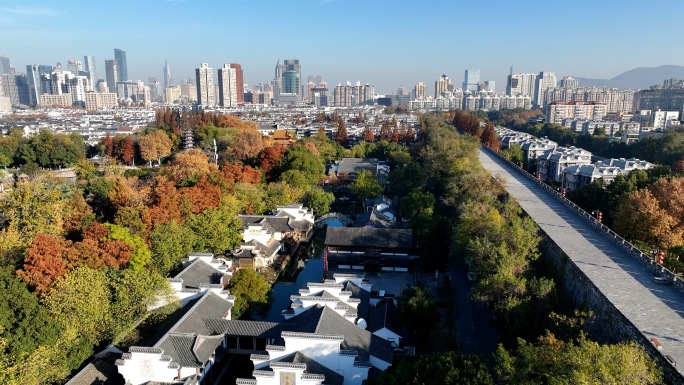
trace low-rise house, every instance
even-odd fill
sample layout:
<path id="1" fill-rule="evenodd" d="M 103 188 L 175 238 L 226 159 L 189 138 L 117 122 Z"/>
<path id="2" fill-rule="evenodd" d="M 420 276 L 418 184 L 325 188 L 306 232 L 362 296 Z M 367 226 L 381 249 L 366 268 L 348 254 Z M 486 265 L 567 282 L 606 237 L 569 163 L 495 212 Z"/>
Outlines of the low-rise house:
<path id="1" fill-rule="evenodd" d="M 284 206 L 278 206 L 274 215 L 240 215 L 243 227 L 243 242 L 234 253 L 234 257 L 237 258 L 239 267 L 259 269 L 272 265 L 276 259 L 278 251 L 286 252 L 286 243 L 294 244 L 301 241 L 309 241 L 313 233 L 314 223 L 313 211 L 298 204 Z"/>
<path id="2" fill-rule="evenodd" d="M 380 271 L 409 271 L 418 257 L 414 253 L 414 243 L 412 229 L 388 229 L 364 227 L 360 228 L 338 227 L 329 227 L 326 235 L 324 257 L 324 269 L 342 269 Z"/>
<path id="3" fill-rule="evenodd" d="M 577 165 L 587 165 L 591 164 L 591 153 L 582 149 L 574 147 L 556 147 L 558 148 L 546 150 L 542 155 L 537 158 L 537 172 L 539 172 L 541 181 L 561 183 L 564 169 L 570 166 Z"/>
<path id="4" fill-rule="evenodd" d="M 116 363 L 119 373 L 126 379 L 126 384 L 135 385 L 157 382 L 165 384 L 184 383 L 198 383 L 211 384 L 214 378 L 220 373 L 221 367 L 215 367 L 216 362 L 221 361 L 227 350 L 226 340 L 224 336 L 215 334 L 204 320 L 210 319 L 227 320 L 231 319 L 231 309 L 235 299 L 228 291 L 208 290 L 193 304 L 189 304 L 189 310 L 160 339 L 150 347 L 144 346 L 132 346 Z"/>
<path id="5" fill-rule="evenodd" d="M 212 253 L 188 253 L 188 260 L 183 265 L 183 270 L 174 277 L 168 280 L 174 292 L 175 297 L 181 301 L 181 305 L 184 305 L 191 300 L 197 298 L 204 292 L 209 289 L 221 289 L 225 288 L 232 275 L 233 271 L 232 261 L 216 259 Z"/>

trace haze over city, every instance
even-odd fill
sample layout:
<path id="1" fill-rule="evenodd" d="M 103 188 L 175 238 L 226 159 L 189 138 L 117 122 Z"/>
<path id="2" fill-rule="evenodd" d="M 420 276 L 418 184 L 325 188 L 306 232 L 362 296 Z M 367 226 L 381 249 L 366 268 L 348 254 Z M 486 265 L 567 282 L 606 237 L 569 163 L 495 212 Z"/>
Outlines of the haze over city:
<path id="1" fill-rule="evenodd" d="M 624 1 L 620 3 L 576 1 L 571 4 L 530 0 L 508 3 L 502 1 L 488 2 L 305 0 L 285 3 L 277 1 L 230 1 L 157 0 L 104 2 L 96 3 L 80 0 L 57 4 L 46 1 L 10 1 L 0 5 L 0 35 L 5 37 L 0 47 L 0 54 L 8 56 L 18 72 L 23 72 L 27 64 L 54 64 L 94 54 L 99 68 L 104 69 L 104 60 L 113 58 L 113 48 L 121 48 L 127 52 L 130 79 L 146 79 L 150 76 L 161 77 L 164 60 L 168 60 L 173 76 L 177 81 L 193 77 L 195 68 L 205 61 L 216 69 L 226 63 L 241 63 L 246 83 L 250 85 L 272 81 L 277 60 L 300 59 L 303 76 L 320 75 L 331 85 L 348 81 L 374 84 L 378 93 L 393 93 L 400 85 L 411 89 L 419 80 L 429 84 L 445 72 L 459 85 L 465 69 L 479 69 L 482 80 L 492 79 L 502 90 L 510 67 L 516 72 L 554 71 L 559 76 L 610 78 L 632 68 L 681 63 L 683 53 L 666 48 L 680 33 L 674 23 L 658 23 L 657 28 L 647 28 L 644 22 L 662 20 L 665 14 L 676 15 L 684 11 L 684 3 L 673 1 Z"/>

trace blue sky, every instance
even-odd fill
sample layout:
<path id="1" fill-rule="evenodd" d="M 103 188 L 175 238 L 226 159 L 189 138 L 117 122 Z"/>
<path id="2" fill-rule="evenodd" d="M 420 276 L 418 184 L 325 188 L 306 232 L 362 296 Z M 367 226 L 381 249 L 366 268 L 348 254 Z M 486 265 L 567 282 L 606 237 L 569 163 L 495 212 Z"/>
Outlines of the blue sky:
<path id="1" fill-rule="evenodd" d="M 492 0 L 488 1 L 456 0 L 291 0 L 287 1 L 255 0 L 76 0 L 62 1 L 0 0 L 0 54 L 6 55 L 19 72 L 24 72 L 27 64 L 53 64 L 74 59 L 82 60 L 85 54 L 95 55 L 99 78 L 104 78 L 104 59 L 114 59 L 113 48 L 121 48 L 127 52 L 129 78 L 145 80 L 151 75 L 161 78 L 164 59 L 168 60 L 175 80 L 194 76 L 194 68 L 204 61 L 215 69 L 232 62 L 242 64 L 247 84 L 263 83 L 272 80 L 276 61 L 288 58 L 299 58 L 304 79 L 309 75 L 321 75 L 331 86 L 348 81 L 375 84 L 377 92 L 392 93 L 401 85 L 410 89 L 419 81 L 426 82 L 431 93 L 436 79 L 445 72 L 457 86 L 462 82 L 465 69 L 481 69 L 481 80 L 496 80 L 498 90 L 503 90 L 510 65 L 517 72 L 554 71 L 558 77 L 569 75 L 583 77 L 610 78 L 632 68 L 684 63 L 684 51 L 679 46 L 684 34 L 676 21 L 684 10 L 682 0 L 621 1 Z"/>

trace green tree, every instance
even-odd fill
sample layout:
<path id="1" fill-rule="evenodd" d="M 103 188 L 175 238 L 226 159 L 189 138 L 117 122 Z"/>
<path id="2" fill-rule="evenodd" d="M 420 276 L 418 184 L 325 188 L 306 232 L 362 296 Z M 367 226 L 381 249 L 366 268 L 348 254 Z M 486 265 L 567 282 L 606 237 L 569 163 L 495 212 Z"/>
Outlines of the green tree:
<path id="1" fill-rule="evenodd" d="M 153 305 L 160 295 L 169 294 L 171 289 L 164 277 L 155 271 L 126 269 L 122 271 L 118 270 L 110 270 L 108 275 L 112 294 L 112 302 L 111 306 L 112 318 L 117 321 L 112 323 L 111 332 L 112 336 L 115 336 L 135 323 L 135 321 L 145 314 L 149 305 Z"/>
<path id="2" fill-rule="evenodd" d="M 356 179 L 349 185 L 351 190 L 358 198 L 363 200 L 368 199 L 375 198 L 383 194 L 384 190 L 370 170 L 362 170 L 357 173 Z"/>
<path id="3" fill-rule="evenodd" d="M 322 188 L 314 187 L 304 193 L 302 200 L 303 205 L 306 207 L 311 208 L 316 216 L 320 216 L 324 215 L 328 213 L 330 209 L 330 205 L 334 202 L 335 198 L 332 192 L 325 192 Z"/>
<path id="4" fill-rule="evenodd" d="M 531 344 L 519 339 L 517 348 L 511 353 L 500 345 L 495 354 L 496 364 L 496 372 L 501 384 L 609 384 L 653 385 L 662 383 L 662 373 L 644 350 L 633 342 L 629 344 L 601 345 L 582 336 L 576 341 L 565 342 L 557 339 L 551 333 L 539 338 L 538 344 Z"/>
<path id="5" fill-rule="evenodd" d="M 400 207 L 402 216 L 409 218 L 413 218 L 420 213 L 423 213 L 427 215 L 432 215 L 435 202 L 434 196 L 430 193 L 424 192 L 419 188 L 415 188 L 406 196 L 400 199 Z"/>
<path id="6" fill-rule="evenodd" d="M 316 184 L 320 177 L 324 175 L 325 169 L 322 158 L 303 146 L 297 145 L 289 147 L 281 159 L 280 167 L 281 173 L 285 173 L 288 171 L 293 170 L 300 171 L 306 179 L 310 185 Z"/>
<path id="7" fill-rule="evenodd" d="M 133 253 L 128 262 L 129 267 L 134 270 L 141 270 L 151 262 L 151 253 L 144 239 L 137 235 L 131 233 L 129 229 L 118 225 L 105 223 L 103 226 L 110 230 L 108 235 L 107 235 L 105 240 L 114 240 L 123 242 L 133 247 Z"/>
<path id="8" fill-rule="evenodd" d="M 231 311 L 232 319 L 237 319 L 246 314 L 248 310 L 261 310 L 255 308 L 262 308 L 268 304 L 269 298 L 270 287 L 264 278 L 251 269 L 240 269 L 232 276 L 228 284 L 228 289 L 233 296 L 235 296 L 235 301 Z"/>
<path id="9" fill-rule="evenodd" d="M 172 269 L 180 265 L 182 260 L 188 253 L 192 251 L 195 243 L 195 233 L 188 228 L 180 225 L 173 220 L 165 224 L 156 226 L 150 233 L 150 247 L 152 255 L 152 260 L 151 265 L 157 272 L 163 276 L 167 276 Z"/>
<path id="10" fill-rule="evenodd" d="M 18 360 L 24 360 L 25 356 L 31 353 L 40 345 L 48 345 L 54 343 L 58 337 L 60 329 L 59 324 L 51 319 L 46 309 L 39 304 L 37 297 L 29 292 L 27 286 L 14 275 L 11 267 L 2 267 L 0 271 L 0 319 L 0 338 L 6 342 L 4 347 L 0 347 L 0 354 L 7 354 Z"/>
<path id="11" fill-rule="evenodd" d="M 420 337 L 425 337 L 435 326 L 439 318 L 438 310 L 431 292 L 429 288 L 420 288 L 414 286 L 404 290 L 398 300 L 398 310 L 401 317 L 411 329 L 415 331 Z"/>
<path id="12" fill-rule="evenodd" d="M 54 318 L 62 324 L 64 328 L 73 330 L 86 337 L 93 342 L 97 341 L 105 335 L 112 323 L 111 301 L 108 278 L 102 270 L 95 270 L 82 266 L 59 278 L 43 301 Z"/>
<path id="13" fill-rule="evenodd" d="M 239 211 L 239 203 L 235 197 L 231 196 L 225 196 L 222 200 L 219 208 L 207 208 L 201 213 L 190 216 L 186 225 L 194 232 L 196 237 L 193 247 L 194 251 L 210 251 L 217 255 L 221 255 L 226 251 L 232 249 L 240 243 L 241 237 L 242 224 L 237 215 Z"/>
<path id="14" fill-rule="evenodd" d="M 414 385 L 433 384 L 456 385 L 494 385 L 485 357 L 459 354 L 455 352 L 449 352 L 445 354 L 441 353 L 420 356 L 413 360 L 404 359 L 396 365 L 381 373 L 379 377 L 369 381 L 369 385 Z"/>

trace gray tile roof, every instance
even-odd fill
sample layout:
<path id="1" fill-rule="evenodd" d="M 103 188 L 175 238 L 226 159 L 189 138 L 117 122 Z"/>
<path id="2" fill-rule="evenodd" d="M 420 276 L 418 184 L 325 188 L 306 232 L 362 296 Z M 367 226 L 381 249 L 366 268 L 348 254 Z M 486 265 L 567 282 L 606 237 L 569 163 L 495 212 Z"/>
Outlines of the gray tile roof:
<path id="1" fill-rule="evenodd" d="M 403 335 L 403 326 L 400 321 L 397 309 L 392 300 L 383 300 L 374 307 L 370 309 L 369 316 L 367 320 L 367 329 L 371 332 L 375 332 L 384 328 L 385 328 L 401 336 Z"/>
<path id="2" fill-rule="evenodd" d="M 363 361 L 368 361 L 370 354 L 387 362 L 392 362 L 393 352 L 389 342 L 380 338 L 352 323 L 329 307 L 317 305 L 310 308 L 282 324 L 283 331 L 336 335 L 340 335 L 344 336 L 344 340 L 341 345 L 341 350 L 353 350 L 357 352 L 359 358 Z"/>
<path id="3" fill-rule="evenodd" d="M 87 365 L 66 383 L 66 385 L 98 385 L 102 384 L 113 385 L 124 385 L 125 381 L 123 377 L 119 374 L 115 363 L 117 359 L 121 358 L 121 354 L 110 353 L 106 356 L 101 358 L 97 358 Z"/>
<path id="4" fill-rule="evenodd" d="M 358 318 L 362 318 L 367 319 L 368 315 L 370 295 L 370 292 L 363 289 L 351 281 L 346 281 L 345 284 L 344 290 L 352 293 L 351 298 L 358 298 L 359 302 L 357 306 L 357 314 Z"/>
<path id="5" fill-rule="evenodd" d="M 305 373 L 310 374 L 322 374 L 325 379 L 322 384 L 331 385 L 342 385 L 344 382 L 344 377 L 338 373 L 322 365 L 300 352 L 296 352 L 281 358 L 278 362 L 302 363 L 306 365 Z"/>
<path id="6" fill-rule="evenodd" d="M 201 284 L 205 283 L 216 284 L 220 284 L 224 273 L 205 262 L 202 259 L 198 258 L 194 260 L 174 278 L 179 278 L 183 279 L 183 288 L 199 288 Z"/>
<path id="7" fill-rule="evenodd" d="M 279 323 L 272 322 L 237 320 L 213 319 L 204 319 L 207 329 L 211 330 L 211 334 L 226 334 L 230 336 L 260 337 L 271 338 L 279 338 L 282 329 Z"/>
<path id="8" fill-rule="evenodd" d="M 388 229 L 370 228 L 328 227 L 325 242 L 325 246 L 360 247 L 378 247 L 392 249 L 392 248 L 401 249 L 409 249 L 413 247 L 413 234 L 411 229 Z"/>
<path id="9" fill-rule="evenodd" d="M 219 347 L 224 340 L 224 335 L 214 336 L 206 336 L 198 335 L 195 340 L 195 345 L 193 349 L 196 356 L 201 362 L 207 362 L 211 358 L 214 353 Z"/>
<path id="10" fill-rule="evenodd" d="M 351 174 L 358 174 L 358 172 L 362 170 L 366 170 L 370 171 L 375 175 L 377 168 L 378 160 L 373 158 L 343 158 L 338 165 L 338 174 L 344 175 Z"/>
<path id="11" fill-rule="evenodd" d="M 240 215 L 239 217 L 241 220 L 243 225 L 243 229 L 245 229 L 250 225 L 261 225 L 265 227 L 270 233 L 281 232 L 288 232 L 292 231 L 292 227 L 290 227 L 289 223 L 291 218 L 288 216 L 272 216 L 268 215 L 258 216 L 250 215 L 252 216 L 244 215 Z"/>
<path id="12" fill-rule="evenodd" d="M 196 335 L 211 335 L 212 330 L 207 327 L 205 321 L 207 319 L 219 319 L 224 318 L 232 306 L 230 302 L 211 291 L 207 291 L 194 305 L 154 346 L 154 348 L 161 348 L 165 355 L 171 356 L 172 360 L 184 366 L 197 367 L 197 357 L 193 354 L 194 339 Z"/>

